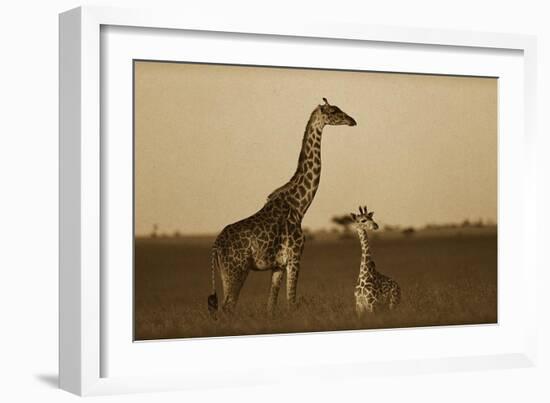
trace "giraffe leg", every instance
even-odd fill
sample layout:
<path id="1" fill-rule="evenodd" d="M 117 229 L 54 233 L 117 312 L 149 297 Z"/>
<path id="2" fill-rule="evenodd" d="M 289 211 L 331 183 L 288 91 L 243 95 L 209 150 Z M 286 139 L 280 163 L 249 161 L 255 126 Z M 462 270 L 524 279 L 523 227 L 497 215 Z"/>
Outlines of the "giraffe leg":
<path id="1" fill-rule="evenodd" d="M 356 302 L 356 313 L 358 318 L 360 319 L 363 317 L 364 317 L 365 312 L 365 308 L 364 304 L 360 302 Z"/>
<path id="2" fill-rule="evenodd" d="M 401 295 L 399 286 L 397 284 L 393 286 L 391 290 L 390 303 L 389 305 L 390 309 L 394 309 L 400 302 Z"/>
<path id="3" fill-rule="evenodd" d="M 376 308 L 376 304 L 377 300 L 375 296 L 371 293 L 372 294 L 367 295 L 366 300 L 366 310 L 371 313 L 375 313 Z"/>
<path id="4" fill-rule="evenodd" d="M 288 306 L 291 310 L 296 307 L 296 294 L 297 284 L 300 266 L 300 258 L 303 251 L 304 243 L 305 239 L 299 225 L 296 228 L 287 239 L 290 250 L 286 268 L 287 280 L 287 300 Z"/>
<path id="5" fill-rule="evenodd" d="M 289 261 L 287 265 L 286 271 L 287 277 L 287 286 L 286 290 L 287 294 L 287 301 L 290 310 L 296 307 L 296 295 L 297 285 L 299 270 L 299 261 L 297 257 L 292 257 Z"/>
<path id="6" fill-rule="evenodd" d="M 224 293 L 224 300 L 222 308 L 224 312 L 232 313 L 233 312 L 237 303 L 240 291 L 248 274 L 248 270 L 239 265 L 235 265 L 228 268 L 227 272 L 222 275 L 222 282 Z"/>
<path id="7" fill-rule="evenodd" d="M 396 307 L 396 300 L 395 291 L 393 288 L 390 292 L 389 301 L 389 309 L 392 310 Z"/>
<path id="8" fill-rule="evenodd" d="M 275 307 L 277 303 L 278 295 L 284 273 L 284 270 L 277 269 L 272 271 L 271 286 L 267 306 L 268 314 L 273 315 Z"/>

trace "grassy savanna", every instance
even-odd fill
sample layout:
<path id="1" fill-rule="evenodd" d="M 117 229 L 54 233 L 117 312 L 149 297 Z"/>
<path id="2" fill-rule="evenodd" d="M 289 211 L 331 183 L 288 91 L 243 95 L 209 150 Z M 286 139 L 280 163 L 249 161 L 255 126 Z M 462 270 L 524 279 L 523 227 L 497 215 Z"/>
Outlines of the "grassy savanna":
<path id="1" fill-rule="evenodd" d="M 210 292 L 210 249 L 213 238 L 137 238 L 135 247 L 135 340 L 320 331 L 446 325 L 493 323 L 497 322 L 497 237 L 495 228 L 483 228 L 460 233 L 432 234 L 420 232 L 411 236 L 373 237 L 372 247 L 377 269 L 398 281 L 402 290 L 402 303 L 396 310 L 378 312 L 358 320 L 355 314 L 353 293 L 358 274 L 361 251 L 358 240 L 354 237 L 347 239 L 319 239 L 307 241 L 302 259 L 298 288 L 298 308 L 294 311 L 287 311 L 284 285 L 280 291 L 277 313 L 270 319 L 266 314 L 266 304 L 270 281 L 270 272 L 251 271 L 241 292 L 235 315 L 231 317 L 220 317 L 216 322 L 210 318 L 207 308 L 207 297 Z M 221 284 L 218 275 L 217 282 L 220 297 Z"/>

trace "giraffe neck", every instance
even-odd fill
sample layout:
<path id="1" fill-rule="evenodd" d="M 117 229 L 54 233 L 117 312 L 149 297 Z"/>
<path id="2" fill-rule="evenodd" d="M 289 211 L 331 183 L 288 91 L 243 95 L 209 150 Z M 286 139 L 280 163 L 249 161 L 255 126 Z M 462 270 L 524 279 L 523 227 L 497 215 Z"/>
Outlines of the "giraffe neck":
<path id="1" fill-rule="evenodd" d="M 319 108 L 317 108 L 312 113 L 305 130 L 298 162 L 297 168 L 290 182 L 292 183 L 289 194 L 292 200 L 291 203 L 302 216 L 304 215 L 311 204 L 317 191 L 319 185 L 321 172 L 321 141 L 324 125 Z"/>
<path id="2" fill-rule="evenodd" d="M 358 229 L 358 233 L 361 244 L 362 253 L 360 269 L 359 279 L 369 277 L 373 275 L 375 270 L 373 266 L 368 264 L 372 261 L 372 257 L 370 249 L 370 244 L 368 238 L 367 231 L 364 229 Z"/>
<path id="3" fill-rule="evenodd" d="M 318 188 L 320 179 L 321 167 L 321 140 L 324 123 L 321 111 L 319 107 L 313 111 L 307 124 L 303 138 L 301 151 L 299 156 L 297 168 L 293 176 L 288 182 L 271 193 L 268 197 L 268 202 L 277 199 L 281 199 L 290 204 L 300 217 L 303 217 L 311 204 Z"/>

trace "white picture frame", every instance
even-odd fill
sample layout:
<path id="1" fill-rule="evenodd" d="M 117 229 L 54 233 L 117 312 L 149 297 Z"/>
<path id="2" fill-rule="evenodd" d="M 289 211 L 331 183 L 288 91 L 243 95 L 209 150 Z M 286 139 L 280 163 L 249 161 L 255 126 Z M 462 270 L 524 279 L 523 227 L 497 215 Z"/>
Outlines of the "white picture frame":
<path id="1" fill-rule="evenodd" d="M 531 36 L 407 28 L 345 25 L 336 23 L 320 25 L 288 21 L 282 23 L 266 21 L 212 21 L 207 17 L 191 20 L 167 10 L 122 9 L 103 7 L 80 7 L 60 15 L 60 354 L 59 367 L 61 388 L 80 395 L 89 395 L 253 384 L 286 381 L 307 380 L 317 376 L 343 377 L 384 373 L 395 374 L 532 366 L 536 360 L 535 330 L 536 326 L 535 283 L 524 279 L 535 275 L 535 260 L 528 239 L 535 236 L 532 172 L 528 157 L 534 146 L 536 70 L 536 40 Z M 125 331 L 106 326 L 111 306 L 106 303 L 108 292 L 105 288 L 105 236 L 106 218 L 102 211 L 105 201 L 105 179 L 108 175 L 104 145 L 110 142 L 102 138 L 102 90 L 102 58 L 113 56 L 101 46 L 101 27 L 139 27 L 145 29 L 169 29 L 173 32 L 204 32 L 221 37 L 230 33 L 251 37 L 261 44 L 262 38 L 277 37 L 289 42 L 316 39 L 330 41 L 333 48 L 344 42 L 398 45 L 405 50 L 409 47 L 439 48 L 462 52 L 466 61 L 469 53 L 476 54 L 511 51 L 519 58 L 523 75 L 514 88 L 522 95 L 520 117 L 501 129 L 512 141 L 507 148 L 525 151 L 518 155 L 504 151 L 503 158 L 513 158 L 518 173 L 499 169 L 499 173 L 522 188 L 511 202 L 499 206 L 499 235 L 506 243 L 506 223 L 501 224 L 503 210 L 519 209 L 524 224 L 519 231 L 522 241 L 509 256 L 522 270 L 522 288 L 521 322 L 518 314 L 505 323 L 479 330 L 464 326 L 447 331 L 425 330 L 401 336 L 400 330 L 375 333 L 391 342 L 402 343 L 402 336 L 413 340 L 428 337 L 431 344 L 455 338 L 500 338 L 508 325 L 511 342 L 489 351 L 481 344 L 478 350 L 456 349 L 451 356 L 446 349 L 431 353 L 385 358 L 346 357 L 336 349 L 342 337 L 351 345 L 366 337 L 377 337 L 374 332 L 336 332 L 323 335 L 249 337 L 186 341 L 185 345 L 165 342 L 143 347 L 144 366 L 155 370 L 132 373 L 121 363 L 116 371 L 108 370 L 105 363 L 121 351 L 127 351 L 127 355 L 118 355 L 116 359 L 135 366 L 131 358 L 135 344 L 125 336 L 121 345 L 110 340 Z M 197 358 L 207 349 L 220 355 L 250 350 L 246 359 L 240 360 L 240 368 L 220 368 L 212 372 L 196 358 L 169 368 L 158 367 L 166 355 L 183 348 Z M 303 352 L 301 359 L 276 364 L 286 375 L 268 376 L 263 372 L 264 364 L 257 358 L 265 347 L 274 350 L 288 348 Z M 320 341 L 338 351 L 321 361 L 308 354 L 307 347 Z M 427 72 L 445 74 L 444 65 Z M 257 370 L 243 377 L 251 367 Z M 415 68 L 419 71 L 425 68 L 420 64 Z M 467 65 L 462 72 L 469 73 Z"/>

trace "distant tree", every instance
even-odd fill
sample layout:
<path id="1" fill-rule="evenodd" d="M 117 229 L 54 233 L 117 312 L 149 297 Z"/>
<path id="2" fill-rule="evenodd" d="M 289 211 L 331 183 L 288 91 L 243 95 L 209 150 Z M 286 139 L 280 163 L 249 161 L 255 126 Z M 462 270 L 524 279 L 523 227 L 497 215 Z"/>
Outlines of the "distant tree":
<path id="1" fill-rule="evenodd" d="M 332 222 L 342 227 L 343 233 L 347 233 L 351 230 L 349 228 L 353 221 L 351 217 L 352 216 L 345 214 L 347 215 L 336 216 L 332 217 Z"/>
<path id="2" fill-rule="evenodd" d="M 155 238 L 158 237 L 158 224 L 153 224 L 153 228 L 151 234 L 151 238 Z"/>
<path id="3" fill-rule="evenodd" d="M 175 230 L 173 234 L 174 239 L 175 238 L 177 238 L 181 237 L 181 234 L 179 230 Z"/>
<path id="4" fill-rule="evenodd" d="M 399 226 L 395 225 L 391 225 L 387 224 L 389 225 L 384 225 L 383 230 L 388 232 L 397 231 L 399 230 Z"/>
<path id="5" fill-rule="evenodd" d="M 462 222 L 461 226 L 463 227 L 467 227 L 471 226 L 471 224 L 469 220 L 467 219 L 466 219 Z"/>

